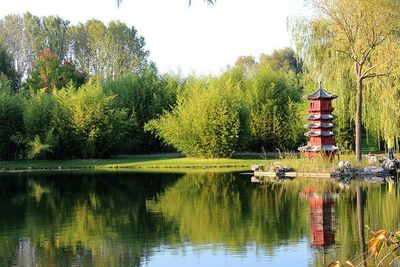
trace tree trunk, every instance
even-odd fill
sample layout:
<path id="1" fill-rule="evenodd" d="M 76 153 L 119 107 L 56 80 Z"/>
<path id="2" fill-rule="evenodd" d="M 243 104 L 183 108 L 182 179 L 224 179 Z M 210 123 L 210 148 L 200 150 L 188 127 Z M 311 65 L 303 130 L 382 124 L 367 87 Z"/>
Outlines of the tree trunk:
<path id="1" fill-rule="evenodd" d="M 357 100 L 356 117 L 356 121 L 355 130 L 356 134 L 355 139 L 355 147 L 357 160 L 360 161 L 362 160 L 362 154 L 361 150 L 362 136 L 361 130 L 362 124 L 362 96 L 363 84 L 363 80 L 364 79 L 361 78 L 357 79 Z"/>

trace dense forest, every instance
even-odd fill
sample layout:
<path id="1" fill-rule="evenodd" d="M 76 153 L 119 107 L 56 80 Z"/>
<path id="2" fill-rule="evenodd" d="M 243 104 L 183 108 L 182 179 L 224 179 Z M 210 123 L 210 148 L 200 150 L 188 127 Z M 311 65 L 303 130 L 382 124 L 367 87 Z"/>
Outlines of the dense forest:
<path id="1" fill-rule="evenodd" d="M 219 75 L 202 76 L 190 75 L 161 74 L 154 63 L 149 60 L 144 38 L 135 29 L 115 20 L 106 25 L 102 21 L 92 20 L 74 25 L 58 16 L 38 17 L 26 12 L 23 16 L 11 14 L 0 20 L 0 139 L 0 159 L 59 159 L 108 157 L 119 154 L 125 154 L 178 151 L 190 156 L 205 157 L 229 157 L 239 151 L 256 151 L 295 150 L 305 142 L 304 127 L 307 103 L 302 96 L 316 89 L 317 85 L 314 72 L 309 63 L 289 48 L 278 50 L 269 55 L 263 54 L 258 57 L 243 56 Z M 346 149 L 354 149 L 354 130 L 355 118 L 349 112 L 349 103 L 354 102 L 355 96 L 342 88 L 355 82 L 346 72 L 338 80 L 327 80 L 326 90 L 341 94 L 335 104 L 337 144 Z M 381 121 L 366 120 L 363 131 L 367 132 L 369 143 L 379 148 L 386 139 L 385 133 L 393 129 L 384 130 Z M 394 95 L 392 101 L 400 96 Z"/>

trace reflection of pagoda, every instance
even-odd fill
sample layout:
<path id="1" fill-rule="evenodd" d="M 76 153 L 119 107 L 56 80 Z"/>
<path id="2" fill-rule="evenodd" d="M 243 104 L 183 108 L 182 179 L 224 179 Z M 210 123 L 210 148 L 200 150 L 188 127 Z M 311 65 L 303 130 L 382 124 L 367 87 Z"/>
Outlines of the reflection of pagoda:
<path id="1" fill-rule="evenodd" d="M 324 247 L 332 245 L 335 243 L 335 227 L 334 223 L 335 213 L 335 194 L 326 194 L 324 195 L 316 193 L 308 193 L 308 198 L 310 206 L 311 222 L 311 234 L 312 238 L 311 245 L 315 247 Z"/>
<path id="2" fill-rule="evenodd" d="M 318 156 L 324 156 L 333 157 L 338 149 L 333 138 L 333 125 L 332 121 L 334 118 L 332 114 L 333 108 L 330 101 L 338 96 L 326 92 L 321 86 L 311 94 L 306 97 L 310 102 L 307 119 L 310 122 L 304 126 L 310 130 L 305 135 L 310 138 L 306 146 L 300 147 L 299 149 L 306 157 L 311 158 Z"/>

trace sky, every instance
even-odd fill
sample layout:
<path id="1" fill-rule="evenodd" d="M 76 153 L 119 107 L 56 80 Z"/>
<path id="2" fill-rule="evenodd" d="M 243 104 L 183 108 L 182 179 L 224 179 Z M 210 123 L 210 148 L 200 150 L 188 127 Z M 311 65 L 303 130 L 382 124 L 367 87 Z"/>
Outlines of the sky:
<path id="1" fill-rule="evenodd" d="M 150 51 L 150 60 L 154 61 L 160 71 L 164 73 L 168 72 L 205 75 L 210 74 L 217 74 L 225 70 L 227 66 L 233 65 L 238 57 L 251 55 L 257 58 L 262 53 L 270 54 L 276 49 L 292 46 L 290 34 L 287 28 L 287 20 L 301 16 L 307 12 L 308 8 L 303 0 L 218 0 L 214 6 L 209 6 L 202 0 L 192 0 L 192 5 L 188 6 L 188 0 L 123 0 L 121 6 L 117 6 L 115 0 L 1 0 L 0 17 L 10 14 L 22 14 L 28 11 L 37 16 L 58 15 L 74 24 L 94 18 L 107 23 L 112 20 L 118 20 L 136 28 L 139 34 L 145 38 L 146 49 Z"/>

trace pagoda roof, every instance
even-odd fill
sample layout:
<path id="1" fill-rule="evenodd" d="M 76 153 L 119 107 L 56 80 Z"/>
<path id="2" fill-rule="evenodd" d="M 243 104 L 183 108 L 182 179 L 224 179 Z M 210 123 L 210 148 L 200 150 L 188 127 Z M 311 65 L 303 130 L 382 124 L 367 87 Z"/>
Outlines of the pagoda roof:
<path id="1" fill-rule="evenodd" d="M 306 98 L 310 100 L 313 99 L 333 99 L 337 98 L 337 95 L 332 94 L 326 91 L 320 86 L 319 88 L 312 93 L 306 96 Z"/>

